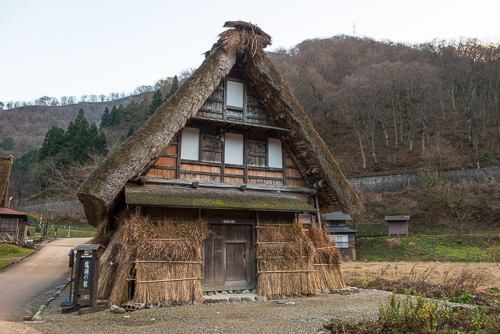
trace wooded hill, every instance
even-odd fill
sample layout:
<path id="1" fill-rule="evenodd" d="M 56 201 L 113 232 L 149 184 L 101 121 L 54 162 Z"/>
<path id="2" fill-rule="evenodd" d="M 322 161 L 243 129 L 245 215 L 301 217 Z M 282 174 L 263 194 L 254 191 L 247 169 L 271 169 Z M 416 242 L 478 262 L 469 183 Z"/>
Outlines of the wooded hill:
<path id="1" fill-rule="evenodd" d="M 481 166 L 498 164 L 500 145 L 500 113 L 498 100 L 500 91 L 500 49 L 498 45 L 484 45 L 475 40 L 453 42 L 437 42 L 416 46 L 411 46 L 345 36 L 337 36 L 327 39 L 306 40 L 290 50 L 280 50 L 268 54 L 288 83 L 341 166 L 348 176 L 401 173 L 430 167 L 444 169 Z M 0 155 L 14 154 L 18 159 L 24 152 L 41 147 L 46 132 L 53 125 L 64 128 L 75 118 L 79 109 L 84 109 L 89 123 L 99 123 L 106 107 L 122 105 L 121 113 L 123 122 L 106 130 L 108 145 L 142 124 L 148 116 L 153 91 L 116 101 L 58 106 L 30 106 L 0 111 Z M 164 86 L 160 89 L 165 97 L 170 87 Z"/>
<path id="2" fill-rule="evenodd" d="M 372 174 L 379 172 L 386 174 L 399 173 L 431 166 L 442 169 L 491 164 L 498 164 L 500 145 L 500 113 L 498 100 L 500 91 L 500 47 L 494 44 L 484 45 L 475 40 L 455 42 L 437 42 L 416 46 L 409 46 L 343 36 L 328 39 L 307 40 L 290 50 L 281 50 L 271 54 L 271 58 L 287 81 L 346 173 L 351 176 Z"/>

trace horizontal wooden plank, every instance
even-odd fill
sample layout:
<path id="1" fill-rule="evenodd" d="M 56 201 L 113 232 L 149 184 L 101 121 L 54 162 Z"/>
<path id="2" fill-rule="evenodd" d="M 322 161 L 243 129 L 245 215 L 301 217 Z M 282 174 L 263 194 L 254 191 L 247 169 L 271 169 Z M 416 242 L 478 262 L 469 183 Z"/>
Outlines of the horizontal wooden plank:
<path id="1" fill-rule="evenodd" d="M 245 180 L 241 177 L 231 177 L 226 175 L 224 179 L 226 183 L 227 182 L 234 182 L 243 183 L 244 181 Z"/>
<path id="2" fill-rule="evenodd" d="M 162 166 L 175 167 L 177 159 L 172 157 L 161 157 L 155 162 L 155 166 Z"/>
<path id="3" fill-rule="evenodd" d="M 297 187 L 302 188 L 300 187 L 305 187 L 306 185 L 304 181 L 300 180 L 288 179 L 287 177 L 286 181 L 286 185 L 289 187 Z"/>
<path id="4" fill-rule="evenodd" d="M 155 168 L 151 168 L 146 175 L 146 177 L 164 178 L 167 179 L 175 179 L 176 177 L 176 172 L 174 168 L 174 170 L 160 169 Z"/>
<path id="5" fill-rule="evenodd" d="M 287 179 L 289 177 L 293 177 L 302 178 L 301 174 L 300 174 L 299 170 L 298 170 L 294 168 L 287 168 L 286 171 L 287 175 Z"/>
<path id="6" fill-rule="evenodd" d="M 170 145 L 165 149 L 164 154 L 167 155 L 177 155 L 177 147 L 176 143 L 175 145 L 170 144 L 172 145 Z"/>
<path id="7" fill-rule="evenodd" d="M 239 175 L 243 175 L 244 173 L 244 169 L 242 168 L 236 168 L 226 167 L 225 169 L 225 173 L 228 174 Z"/>

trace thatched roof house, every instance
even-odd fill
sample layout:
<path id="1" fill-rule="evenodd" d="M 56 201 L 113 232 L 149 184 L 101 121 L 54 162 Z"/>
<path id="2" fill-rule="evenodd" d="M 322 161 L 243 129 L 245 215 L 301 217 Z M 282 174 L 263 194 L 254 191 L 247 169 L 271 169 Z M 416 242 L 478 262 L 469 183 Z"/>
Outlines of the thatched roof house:
<path id="1" fill-rule="evenodd" d="M 124 220 L 124 212 L 139 212 L 150 221 L 182 221 L 205 220 L 212 232 L 205 241 L 200 254 L 203 264 L 204 287 L 209 286 L 219 289 L 229 286 L 247 288 L 255 285 L 255 258 L 264 251 L 257 246 L 262 235 L 272 235 L 259 232 L 258 226 L 295 223 L 314 224 L 320 221 L 320 212 L 340 210 L 347 213 L 355 213 L 360 206 L 358 199 L 323 141 L 295 97 L 263 50 L 271 43 L 271 37 L 255 25 L 238 21 L 224 24 L 228 29 L 221 34 L 219 40 L 206 55 L 205 61 L 181 87 L 155 113 L 144 126 L 112 153 L 81 186 L 78 195 L 90 224 L 99 228 L 106 244 L 112 234 L 117 235 Z"/>

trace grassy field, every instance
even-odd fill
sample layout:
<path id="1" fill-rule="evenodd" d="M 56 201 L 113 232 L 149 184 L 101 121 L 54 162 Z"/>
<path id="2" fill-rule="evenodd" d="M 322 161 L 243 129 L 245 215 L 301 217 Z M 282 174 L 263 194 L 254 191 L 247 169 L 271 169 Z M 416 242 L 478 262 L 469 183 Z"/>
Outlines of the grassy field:
<path id="1" fill-rule="evenodd" d="M 493 262 L 500 257 L 500 233 L 493 234 L 467 234 L 459 236 L 455 234 L 429 235 L 418 235 L 403 237 L 374 237 L 358 238 L 356 250 L 358 261 L 384 261 L 388 262 L 399 261 L 436 261 L 459 262 Z"/>
<path id="2" fill-rule="evenodd" d="M 14 261 L 33 253 L 33 250 L 24 248 L 18 246 L 7 244 L 0 244 L 0 269 L 1 269 L 9 265 Z"/>
<path id="3" fill-rule="evenodd" d="M 77 226 L 79 227 L 71 227 L 70 236 L 71 238 L 75 238 L 94 237 L 96 229 L 92 227 L 83 227 Z M 62 225 L 58 226 L 49 224 L 47 235 L 47 240 L 53 240 L 55 236 L 55 230 L 57 227 L 57 238 L 67 238 L 69 229 L 68 226 L 64 226 Z M 42 236 L 35 236 L 35 227 L 29 227 L 30 239 L 39 240 Z M 43 234 L 43 228 L 42 231 Z"/>
<path id="4" fill-rule="evenodd" d="M 383 278 L 388 281 L 395 282 L 399 280 L 414 281 L 418 281 L 427 285 L 435 285 L 451 283 L 462 274 L 470 273 L 474 275 L 478 291 L 488 291 L 492 289 L 500 290 L 500 263 L 468 263 L 446 262 L 346 262 L 342 264 L 342 274 L 347 284 L 353 286 L 369 286 L 369 284 L 378 278 Z M 385 289 L 390 291 L 392 286 L 387 286 Z"/>

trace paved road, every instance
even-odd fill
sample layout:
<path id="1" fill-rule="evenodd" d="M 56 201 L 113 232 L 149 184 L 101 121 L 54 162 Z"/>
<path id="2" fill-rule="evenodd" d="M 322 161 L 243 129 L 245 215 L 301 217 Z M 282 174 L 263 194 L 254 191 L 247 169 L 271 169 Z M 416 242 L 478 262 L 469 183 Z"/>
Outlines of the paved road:
<path id="1" fill-rule="evenodd" d="M 15 321 L 22 321 L 23 316 L 31 313 L 27 305 L 45 292 L 58 285 L 68 277 L 68 254 L 71 248 L 78 244 L 85 244 L 90 238 L 72 238 L 70 239 L 59 239 L 44 246 L 41 250 L 34 254 L 15 264 L 8 267 L 0 272 L 0 320 Z"/>

